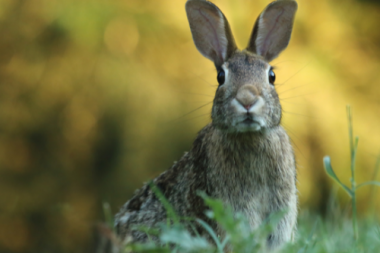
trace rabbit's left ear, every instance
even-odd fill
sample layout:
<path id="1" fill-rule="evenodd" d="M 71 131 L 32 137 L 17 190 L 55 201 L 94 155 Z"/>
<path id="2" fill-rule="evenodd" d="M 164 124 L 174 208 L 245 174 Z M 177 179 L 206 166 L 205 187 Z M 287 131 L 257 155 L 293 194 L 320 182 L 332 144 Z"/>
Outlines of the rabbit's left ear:
<path id="1" fill-rule="evenodd" d="M 279 53 L 287 47 L 291 36 L 294 18 L 297 8 L 297 3 L 293 0 L 278 0 L 269 4 L 265 10 L 260 15 L 256 21 L 247 49 L 247 50 L 262 56 L 265 60 L 270 61 L 277 57 Z"/>
<path id="2" fill-rule="evenodd" d="M 214 62 L 217 67 L 222 65 L 233 53 L 236 49 L 235 43 L 228 21 L 218 7 L 211 3 L 205 0 L 188 0 L 186 4 L 186 10 L 189 23 L 195 45 L 201 54 Z"/>

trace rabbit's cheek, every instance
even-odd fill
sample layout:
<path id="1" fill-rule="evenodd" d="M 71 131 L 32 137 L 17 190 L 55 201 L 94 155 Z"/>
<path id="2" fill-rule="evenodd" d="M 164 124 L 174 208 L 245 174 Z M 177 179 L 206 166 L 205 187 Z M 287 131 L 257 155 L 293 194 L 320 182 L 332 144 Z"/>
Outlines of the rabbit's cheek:
<path id="1" fill-rule="evenodd" d="M 281 120 L 282 114 L 282 110 L 279 99 L 278 95 L 274 89 L 270 94 L 270 97 L 268 98 L 268 102 L 269 100 L 271 105 L 268 115 L 268 122 L 271 122 L 272 125 L 275 126 L 279 125 Z"/>

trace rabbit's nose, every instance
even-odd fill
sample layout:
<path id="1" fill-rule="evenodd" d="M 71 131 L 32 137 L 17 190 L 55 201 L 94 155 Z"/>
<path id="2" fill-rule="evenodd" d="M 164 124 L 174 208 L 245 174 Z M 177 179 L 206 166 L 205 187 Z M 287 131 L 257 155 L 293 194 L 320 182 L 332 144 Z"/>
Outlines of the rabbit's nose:
<path id="1" fill-rule="evenodd" d="M 249 100 L 244 99 L 243 101 L 239 99 L 237 99 L 240 104 L 241 104 L 248 112 L 250 108 L 255 105 L 258 101 L 258 97 L 254 97 L 253 99 L 249 99 Z"/>
<path id="2" fill-rule="evenodd" d="M 240 89 L 237 94 L 236 99 L 247 111 L 258 102 L 259 98 L 257 90 L 250 86 L 245 86 Z"/>

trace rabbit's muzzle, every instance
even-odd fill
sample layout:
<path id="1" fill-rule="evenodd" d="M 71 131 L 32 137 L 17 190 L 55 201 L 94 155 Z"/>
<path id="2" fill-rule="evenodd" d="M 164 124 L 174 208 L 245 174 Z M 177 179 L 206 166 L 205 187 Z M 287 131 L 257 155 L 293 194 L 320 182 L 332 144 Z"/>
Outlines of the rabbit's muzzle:
<path id="1" fill-rule="evenodd" d="M 232 99 L 231 105 L 235 113 L 235 116 L 232 124 L 239 132 L 258 131 L 265 127 L 265 121 L 263 115 L 263 109 L 265 105 L 265 101 L 256 87 L 252 85 L 243 85 L 238 91 L 235 98 Z"/>

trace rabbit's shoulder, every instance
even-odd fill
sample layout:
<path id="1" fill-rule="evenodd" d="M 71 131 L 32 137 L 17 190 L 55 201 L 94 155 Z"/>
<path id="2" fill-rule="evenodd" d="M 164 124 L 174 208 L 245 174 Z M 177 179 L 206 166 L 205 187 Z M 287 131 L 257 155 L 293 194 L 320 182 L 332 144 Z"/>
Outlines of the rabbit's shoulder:
<path id="1" fill-rule="evenodd" d="M 203 203 L 197 193 L 199 191 L 208 192 L 206 175 L 208 167 L 208 157 L 206 153 L 207 144 L 213 129 L 210 124 L 200 131 L 196 139 L 190 152 L 186 152 L 173 166 L 152 180 L 152 184 L 157 188 L 176 210 L 182 213 L 197 212 L 196 209 L 203 205 Z M 152 189 L 148 182 L 144 186 L 136 191 L 133 196 L 121 209 L 117 217 L 121 217 L 123 213 L 139 212 L 156 208 L 161 209 L 162 206 L 156 194 Z"/>
<path id="2" fill-rule="evenodd" d="M 178 189 L 180 181 L 183 181 L 187 176 L 186 170 L 188 166 L 188 153 L 185 153 L 185 155 L 169 169 L 162 173 L 157 177 L 150 182 L 144 184 L 144 186 L 137 190 L 135 192 L 133 196 L 122 208 L 121 212 L 136 212 L 142 211 L 145 209 L 152 209 L 150 203 L 159 201 L 157 194 L 152 188 L 152 187 L 156 188 L 159 192 L 163 194 L 165 198 L 170 199 L 175 189 Z"/>

